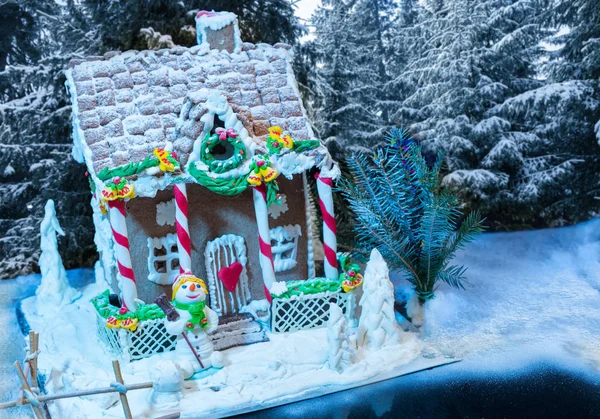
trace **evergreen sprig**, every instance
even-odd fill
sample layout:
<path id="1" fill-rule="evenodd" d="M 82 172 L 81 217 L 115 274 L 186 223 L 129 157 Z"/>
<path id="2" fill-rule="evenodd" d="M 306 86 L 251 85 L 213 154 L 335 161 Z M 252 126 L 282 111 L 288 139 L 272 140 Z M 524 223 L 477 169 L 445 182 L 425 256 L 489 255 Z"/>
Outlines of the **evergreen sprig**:
<path id="1" fill-rule="evenodd" d="M 367 254 L 374 246 L 380 251 L 392 269 L 403 271 L 422 301 L 433 298 L 437 283 L 441 280 L 454 287 L 463 288 L 466 267 L 450 264 L 455 252 L 473 240 L 475 236 L 484 230 L 483 220 L 478 212 L 469 213 L 462 222 L 461 203 L 457 196 L 449 191 L 442 189 L 440 172 L 444 158 L 440 152 L 432 166 L 428 165 L 422 154 L 421 147 L 413 142 L 407 132 L 394 128 L 387 136 L 388 146 L 378 150 L 372 155 L 357 152 L 347 160 L 350 176 L 340 181 L 339 188 L 356 216 L 355 229 L 358 253 Z"/>

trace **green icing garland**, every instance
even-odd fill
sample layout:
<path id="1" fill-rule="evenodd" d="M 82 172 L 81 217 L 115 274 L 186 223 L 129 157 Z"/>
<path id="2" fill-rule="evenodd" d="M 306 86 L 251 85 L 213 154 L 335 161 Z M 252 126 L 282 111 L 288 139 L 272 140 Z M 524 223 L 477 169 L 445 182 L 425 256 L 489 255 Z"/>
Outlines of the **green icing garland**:
<path id="1" fill-rule="evenodd" d="M 156 304 L 146 304 L 142 303 L 138 304 L 137 310 L 133 312 L 129 311 L 124 314 L 119 314 L 119 307 L 112 306 L 109 302 L 109 296 L 110 292 L 108 289 L 90 300 L 102 318 L 106 319 L 112 316 L 119 320 L 132 319 L 138 319 L 140 322 L 148 320 L 159 319 L 166 317 L 161 308 Z"/>
<path id="2" fill-rule="evenodd" d="M 120 177 L 124 177 L 136 175 L 147 169 L 158 166 L 160 162 L 157 158 L 152 155 L 150 155 L 140 162 L 134 162 L 121 166 L 112 169 L 108 169 L 107 166 L 98 173 L 98 178 L 103 181 L 110 179 L 116 176 Z"/>
<path id="3" fill-rule="evenodd" d="M 311 139 L 313 140 L 296 140 L 294 141 L 293 150 L 299 153 L 305 151 L 310 150 L 316 148 L 320 146 L 320 141 L 315 139 Z"/>
<path id="4" fill-rule="evenodd" d="M 210 176 L 204 171 L 197 169 L 194 163 L 189 165 L 188 173 L 200 184 L 210 190 L 221 195 L 230 196 L 236 195 L 244 191 L 249 185 L 246 179 L 246 175 L 243 176 L 225 179 L 219 178 L 215 179 Z"/>
<path id="5" fill-rule="evenodd" d="M 316 278 L 303 281 L 302 280 L 288 281 L 286 283 L 288 290 L 280 295 L 270 294 L 275 298 L 284 299 L 294 296 L 315 294 L 329 291 L 330 292 L 338 292 L 341 288 L 339 280 L 323 278 Z"/>
<path id="6" fill-rule="evenodd" d="M 202 142 L 200 149 L 200 159 L 209 166 L 212 172 L 221 174 L 238 167 L 246 159 L 246 148 L 242 140 L 236 135 L 236 137 L 226 137 L 226 139 L 221 140 L 217 134 L 210 135 L 208 132 L 205 138 Z M 234 148 L 234 154 L 229 159 L 223 160 L 216 160 L 211 151 L 218 145 L 220 145 L 222 141 L 228 142 Z"/>

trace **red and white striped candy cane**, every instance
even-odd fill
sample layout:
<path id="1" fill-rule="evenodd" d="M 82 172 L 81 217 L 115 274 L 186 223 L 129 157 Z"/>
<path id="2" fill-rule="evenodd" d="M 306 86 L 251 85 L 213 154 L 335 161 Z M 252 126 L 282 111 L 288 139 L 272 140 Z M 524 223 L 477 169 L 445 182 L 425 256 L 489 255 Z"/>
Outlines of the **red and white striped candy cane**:
<path id="1" fill-rule="evenodd" d="M 328 278 L 338 278 L 337 259 L 336 253 L 337 251 L 336 225 L 334 215 L 332 188 L 333 186 L 333 180 L 328 177 L 323 177 L 318 172 L 315 176 L 319 198 L 319 205 L 321 210 L 323 221 L 323 242 L 325 258 L 324 264 L 325 276 Z"/>
<path id="2" fill-rule="evenodd" d="M 263 277 L 265 295 L 268 301 L 271 302 L 270 290 L 273 284 L 276 280 L 275 275 L 274 264 L 272 255 L 270 233 L 268 222 L 267 197 L 266 198 L 267 189 L 264 183 L 253 188 L 253 195 L 255 211 L 258 229 L 258 235 L 260 251 L 260 264 Z"/>
<path id="3" fill-rule="evenodd" d="M 115 242 L 115 252 L 119 272 L 122 278 L 121 282 L 122 300 L 122 309 L 135 311 L 137 307 L 136 301 L 137 297 L 136 281 L 131 261 L 130 250 L 125 217 L 126 217 L 125 202 L 119 199 L 112 201 L 108 201 L 109 213 L 109 217 L 113 235 Z"/>
<path id="4" fill-rule="evenodd" d="M 174 185 L 174 191 L 176 207 L 176 218 L 177 244 L 179 256 L 180 272 L 182 273 L 186 272 L 191 273 L 191 243 L 188 222 L 188 201 L 186 187 L 184 183 Z"/>

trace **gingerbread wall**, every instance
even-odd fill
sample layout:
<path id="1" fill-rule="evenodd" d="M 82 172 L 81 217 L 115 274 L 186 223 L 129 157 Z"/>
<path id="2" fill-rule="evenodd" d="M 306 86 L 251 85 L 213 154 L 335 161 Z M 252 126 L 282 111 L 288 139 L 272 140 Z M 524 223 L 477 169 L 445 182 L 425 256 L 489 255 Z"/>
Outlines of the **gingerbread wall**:
<path id="1" fill-rule="evenodd" d="M 207 242 L 225 234 L 235 234 L 243 237 L 246 244 L 248 260 L 247 267 L 250 291 L 253 299 L 265 299 L 258 250 L 258 234 L 253 203 L 252 191 L 248 189 L 238 196 L 230 197 L 219 195 L 197 184 L 187 184 L 189 206 L 189 226 L 192 245 L 192 269 L 195 275 L 206 280 L 204 253 Z M 170 297 L 171 287 L 158 285 L 148 280 L 148 252 L 147 237 L 162 237 L 169 233 L 176 233 L 175 226 L 159 226 L 156 221 L 156 205 L 161 202 L 170 201 L 173 197 L 173 190 L 158 191 L 156 198 L 134 198 L 127 203 L 127 225 L 131 250 L 132 262 L 137 281 L 138 297 L 145 302 L 152 302 L 156 296 L 164 292 Z M 276 274 L 278 280 L 306 279 L 308 275 L 307 260 L 307 228 L 302 177 L 298 175 L 291 180 L 280 177 L 278 181 L 281 193 L 286 195 L 289 210 L 275 219 L 269 216 L 270 228 L 290 224 L 297 224 L 301 226 L 302 236 L 298 239 L 297 263 L 296 268 Z"/>

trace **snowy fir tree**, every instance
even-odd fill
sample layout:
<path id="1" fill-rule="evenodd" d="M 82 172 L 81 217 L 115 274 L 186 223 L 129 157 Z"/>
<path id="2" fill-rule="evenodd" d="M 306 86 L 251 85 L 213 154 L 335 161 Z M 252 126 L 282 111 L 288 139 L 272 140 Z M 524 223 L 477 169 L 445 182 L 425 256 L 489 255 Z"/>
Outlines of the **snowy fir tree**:
<path id="1" fill-rule="evenodd" d="M 350 337 L 346 319 L 341 308 L 336 303 L 331 303 L 329 311 L 329 318 L 327 322 L 328 359 L 328 365 L 330 369 L 337 371 L 341 373 L 353 364 L 355 357 L 354 343 Z"/>
<path id="2" fill-rule="evenodd" d="M 65 234 L 60 225 L 56 216 L 55 206 L 53 200 L 48 200 L 45 206 L 45 214 L 40 226 L 40 244 L 41 254 L 38 262 L 41 272 L 42 277 L 41 282 L 36 291 L 36 301 L 39 314 L 57 309 L 62 305 L 69 303 L 80 296 L 79 292 L 70 287 L 62 260 L 58 250 L 58 244 L 56 234 L 63 236 Z"/>
<path id="3" fill-rule="evenodd" d="M 380 252 L 375 248 L 371 252 L 365 271 L 362 296 L 359 303 L 362 309 L 359 321 L 358 332 L 358 344 L 376 350 L 388 345 L 400 343 L 402 333 L 395 318 L 394 305 L 394 287 L 390 280 L 388 267 Z"/>
<path id="4" fill-rule="evenodd" d="M 95 42 L 73 0 L 59 7 L 54 1 L 39 0 L 31 1 L 6 1 L 0 7 L 0 15 L 11 23 L 3 27 L 3 66 L 0 70 L 0 158 L 3 163 L 0 172 L 0 278 L 30 272 L 35 268 L 38 254 L 38 225 L 44 213 L 44 204 L 49 197 L 55 199 L 64 224 L 69 226 L 64 237 L 61 241 L 69 267 L 88 263 L 94 252 L 92 241 L 93 233 L 89 205 L 89 188 L 80 168 L 70 157 L 71 148 L 70 127 L 70 108 L 64 87 L 64 70 L 69 59 L 76 54 L 88 54 Z"/>
<path id="5" fill-rule="evenodd" d="M 513 182 L 517 201 L 521 206 L 517 211 L 522 220 L 536 220 L 539 225 L 560 225 L 584 220 L 597 214 L 597 201 L 600 191 L 600 149 L 598 131 L 600 116 L 600 85 L 598 81 L 600 74 L 600 8 L 596 1 L 576 0 L 549 0 L 545 2 L 545 11 L 539 19 L 541 24 L 558 29 L 556 33 L 546 39 L 547 47 L 545 64 L 541 66 L 539 77 L 544 83 L 538 88 L 522 93 L 491 110 L 489 114 L 510 120 L 513 135 L 522 137 L 526 146 L 522 168 Z"/>
<path id="6" fill-rule="evenodd" d="M 462 221 L 461 203 L 457 195 L 441 187 L 442 155 L 440 151 L 432 167 L 428 166 L 420 146 L 412 142 L 407 133 L 394 129 L 388 134 L 389 147 L 377 150 L 375 154 L 356 153 L 348 159 L 349 177 L 339 182 L 340 189 L 355 217 L 356 246 L 360 249 L 359 254 L 365 254 L 372 248 L 378 249 L 393 270 L 402 271 L 408 281 L 412 283 L 421 303 L 433 298 L 436 286 L 441 281 L 461 289 L 466 268 L 450 263 L 456 251 L 461 248 L 483 230 L 483 221 L 477 212 L 468 213 Z"/>
<path id="7" fill-rule="evenodd" d="M 392 2 L 388 0 L 362 0 L 358 1 L 336 0 L 328 0 L 315 12 L 312 22 L 315 29 L 316 40 L 312 46 L 314 56 L 314 68 L 308 83 L 312 94 L 311 105 L 316 126 L 320 137 L 329 141 L 335 140 L 343 145 L 349 142 L 365 146 L 372 146 L 380 140 L 388 125 L 387 121 L 388 109 L 382 104 L 387 96 L 384 87 L 387 80 L 385 65 L 385 49 L 383 45 L 383 35 L 386 29 L 387 19 L 385 14 L 391 7 Z"/>

